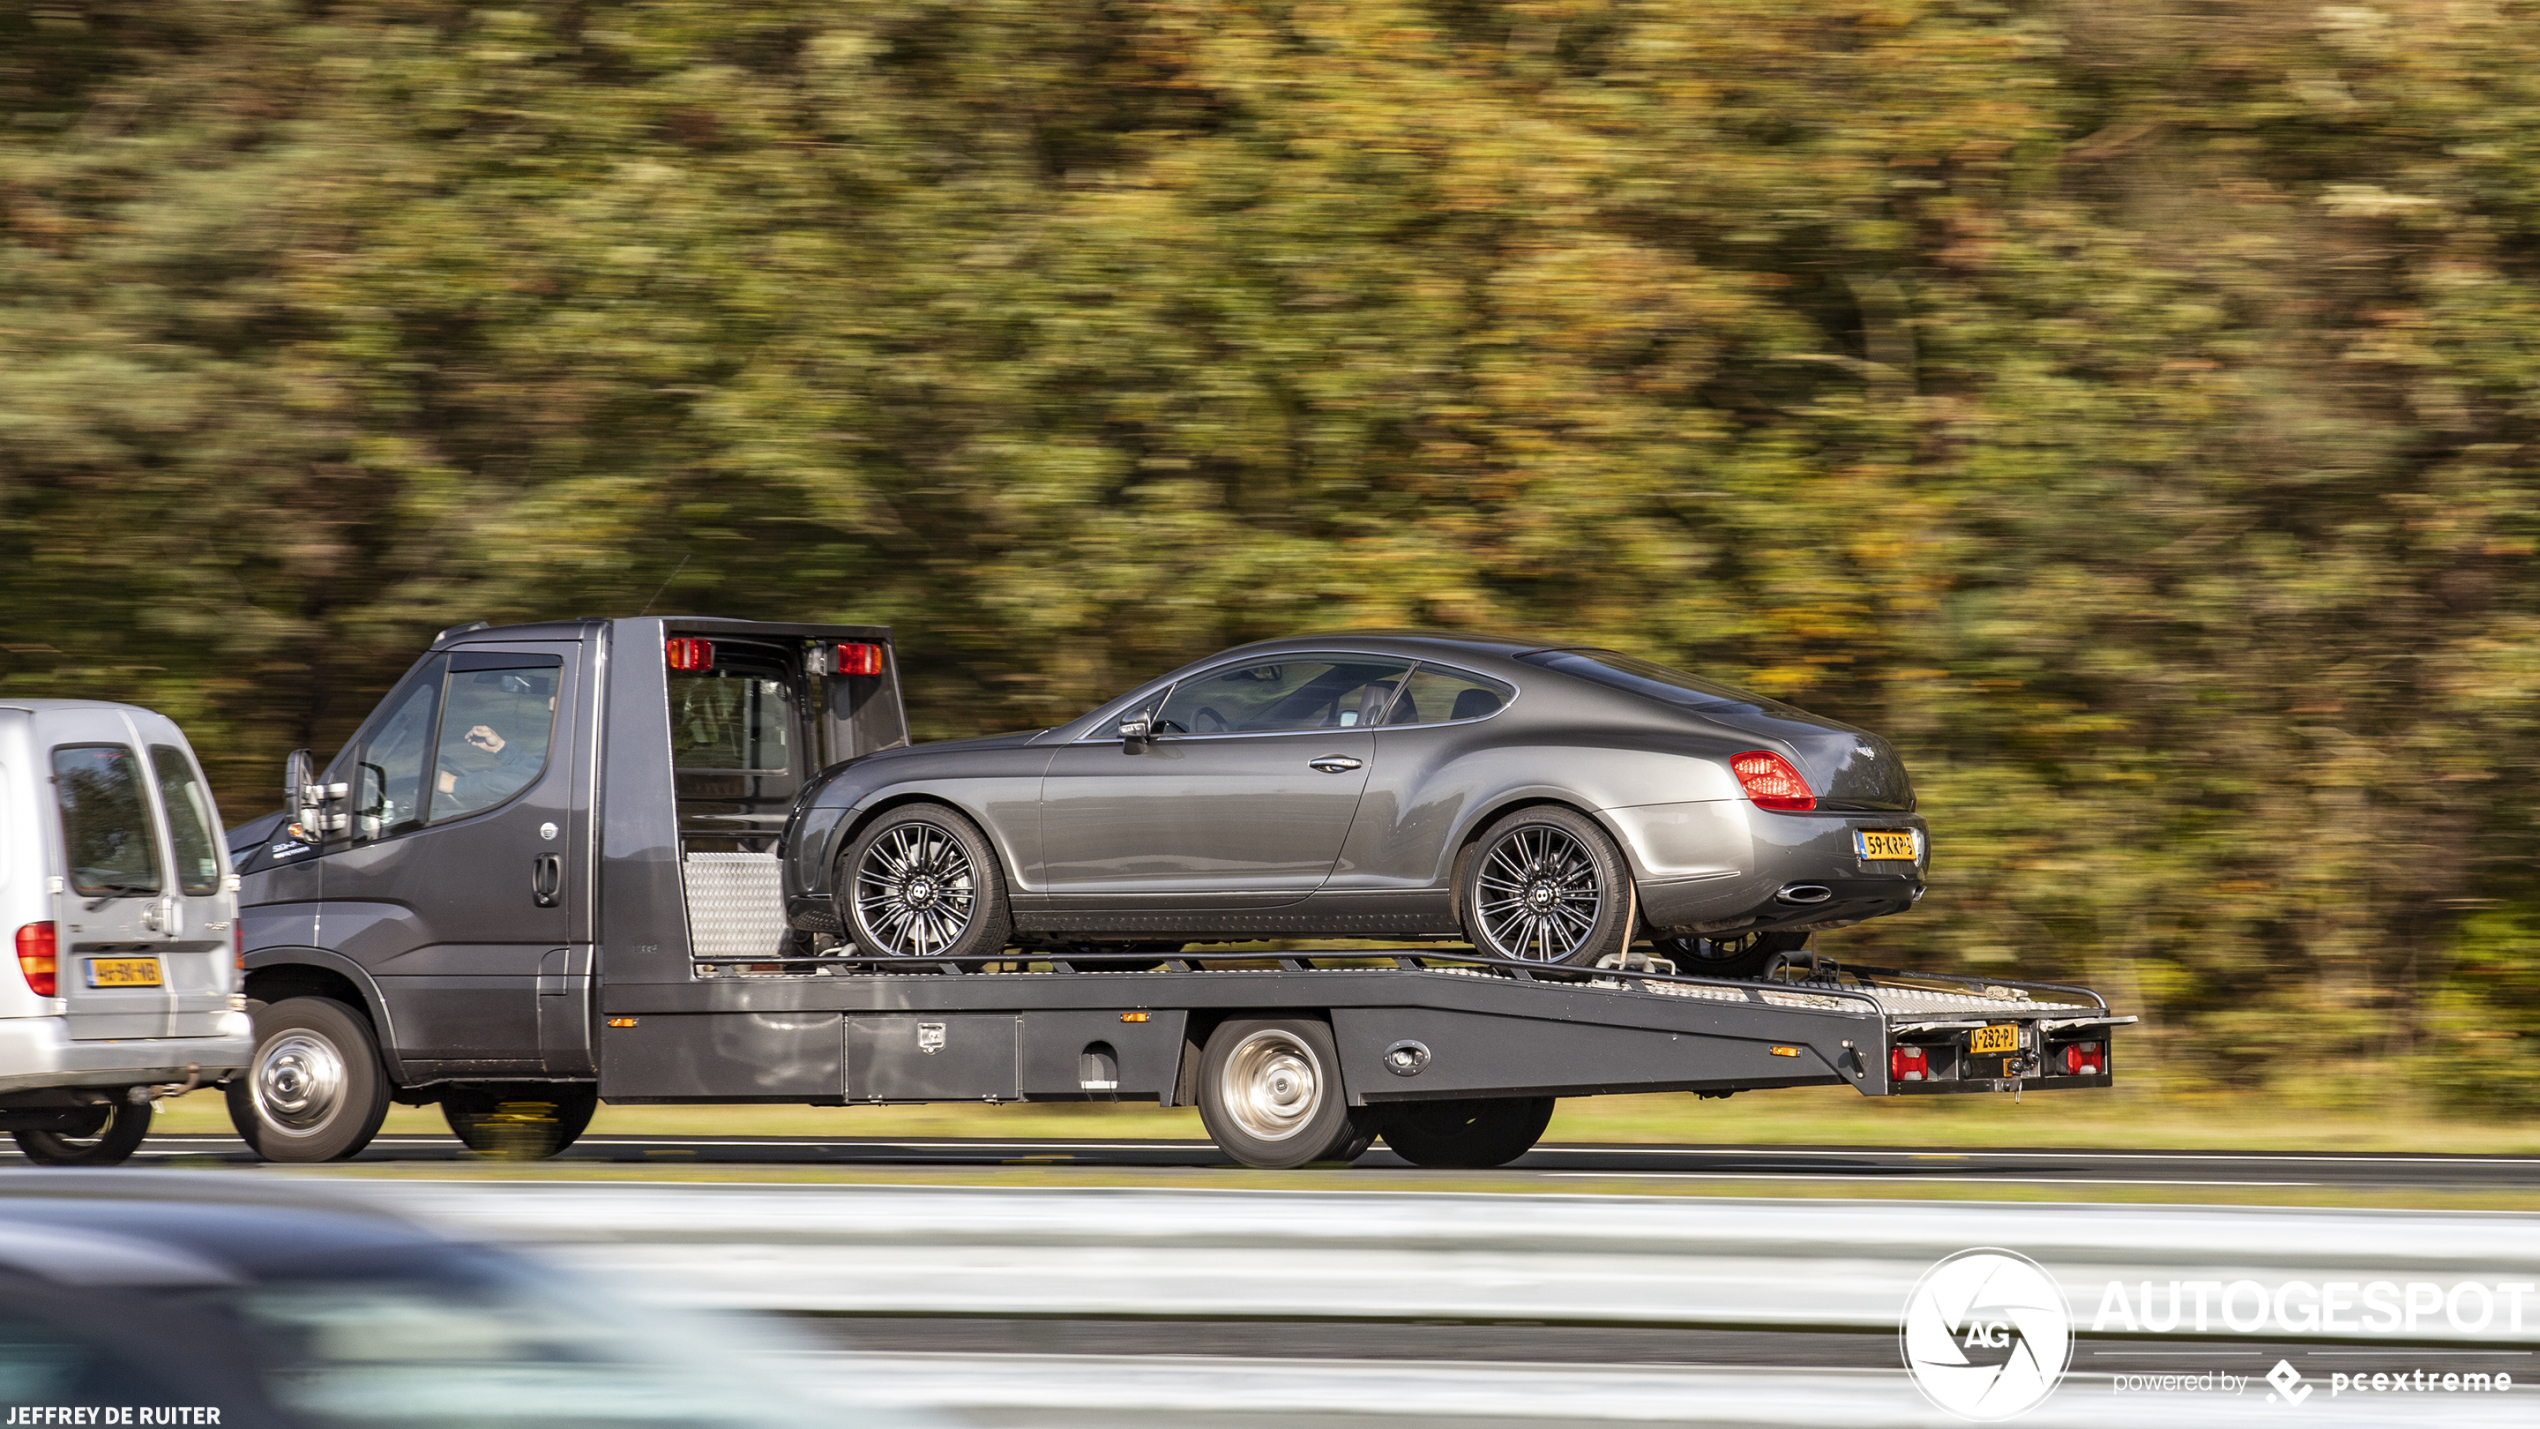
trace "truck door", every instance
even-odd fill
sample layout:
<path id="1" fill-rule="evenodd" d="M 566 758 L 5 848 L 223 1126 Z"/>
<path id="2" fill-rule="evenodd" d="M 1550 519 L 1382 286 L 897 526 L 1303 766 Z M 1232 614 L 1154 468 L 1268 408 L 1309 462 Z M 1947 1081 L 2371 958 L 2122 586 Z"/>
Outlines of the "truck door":
<path id="1" fill-rule="evenodd" d="M 54 899 L 60 951 L 57 988 L 66 1005 L 69 1035 L 75 1040 L 165 1037 L 172 1003 L 165 970 L 166 856 L 150 808 L 147 776 L 128 724 L 110 711 L 42 712 L 35 723 L 40 747 L 47 748 L 50 784 L 59 822 L 63 869 Z"/>
<path id="2" fill-rule="evenodd" d="M 582 647 L 572 641 L 464 645 L 431 658 L 397 689 L 325 777 L 348 785 L 349 842 L 325 853 L 320 940 L 364 965 L 378 982 L 409 1079 L 538 1075 L 546 1070 L 540 1027 L 540 970 L 558 950 L 587 968 L 585 823 L 574 815 L 577 692 L 586 676 Z"/>

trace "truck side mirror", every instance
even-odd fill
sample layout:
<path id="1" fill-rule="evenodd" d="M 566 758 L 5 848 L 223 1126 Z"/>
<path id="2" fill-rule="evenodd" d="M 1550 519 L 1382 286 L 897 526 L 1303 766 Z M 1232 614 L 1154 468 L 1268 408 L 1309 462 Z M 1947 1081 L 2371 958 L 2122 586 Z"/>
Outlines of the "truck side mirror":
<path id="1" fill-rule="evenodd" d="M 289 820 L 285 829 L 286 835 L 297 842 L 313 846 L 322 842 L 324 823 L 311 752 L 305 748 L 291 752 L 286 759 L 284 782 L 285 807 Z"/>

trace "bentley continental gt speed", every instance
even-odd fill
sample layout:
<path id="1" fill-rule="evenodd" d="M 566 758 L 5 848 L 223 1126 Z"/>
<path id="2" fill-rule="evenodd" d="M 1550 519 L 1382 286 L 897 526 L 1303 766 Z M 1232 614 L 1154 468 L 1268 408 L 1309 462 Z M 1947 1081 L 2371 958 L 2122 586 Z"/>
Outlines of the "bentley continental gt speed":
<path id="1" fill-rule="evenodd" d="M 1686 971 L 1752 977 L 1820 931 L 1910 909 L 1923 893 L 1929 837 L 1897 752 L 1881 737 L 1706 678 L 1611 651 L 1486 638 L 1349 633 L 1244 645 L 1152 680 L 1060 728 L 892 749 L 833 767 L 802 792 L 783 842 L 786 910 L 798 939 L 818 948 L 933 959 L 994 956 L 1010 946 L 1165 951 L 1200 942 L 1314 938 L 1465 941 L 1490 957 L 1591 965 L 1645 939 Z"/>

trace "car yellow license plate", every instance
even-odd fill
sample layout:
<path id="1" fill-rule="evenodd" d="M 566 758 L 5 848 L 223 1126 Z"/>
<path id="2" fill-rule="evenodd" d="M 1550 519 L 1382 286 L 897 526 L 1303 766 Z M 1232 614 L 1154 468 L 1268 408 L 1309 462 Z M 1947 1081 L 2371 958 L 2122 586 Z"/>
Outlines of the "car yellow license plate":
<path id="1" fill-rule="evenodd" d="M 1861 857 L 1866 860 L 1913 860 L 1916 855 L 1914 833 L 1910 830 L 1858 830 L 1858 837 Z"/>
<path id="2" fill-rule="evenodd" d="M 163 984 L 160 960 L 155 957 L 126 957 L 122 958 L 92 958 L 87 961 L 87 984 L 92 988 L 137 987 L 157 987 Z"/>
<path id="3" fill-rule="evenodd" d="M 2021 1034 L 2018 1024 L 1993 1024 L 1972 1030 L 1970 1044 L 1970 1054 L 2017 1053 L 2021 1048 Z"/>

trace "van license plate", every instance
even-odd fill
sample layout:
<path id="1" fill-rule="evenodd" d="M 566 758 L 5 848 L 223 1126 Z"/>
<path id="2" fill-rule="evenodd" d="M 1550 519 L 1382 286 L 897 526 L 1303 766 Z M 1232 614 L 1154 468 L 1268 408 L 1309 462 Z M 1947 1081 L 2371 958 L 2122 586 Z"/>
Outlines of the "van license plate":
<path id="1" fill-rule="evenodd" d="M 1856 830 L 1860 857 L 1865 860 L 1911 860 L 1915 858 L 1915 834 L 1910 830 Z"/>
<path id="2" fill-rule="evenodd" d="M 1970 1045 L 1971 1054 L 1979 1055 L 2000 1053 L 2005 1054 L 2016 1053 L 2021 1050 L 2020 1027 L 2016 1024 L 1993 1024 L 1972 1030 Z"/>
<path id="3" fill-rule="evenodd" d="M 92 988 L 142 987 L 160 987 L 163 983 L 160 960 L 155 957 L 128 957 L 124 958 L 92 958 L 87 961 L 87 985 Z"/>

